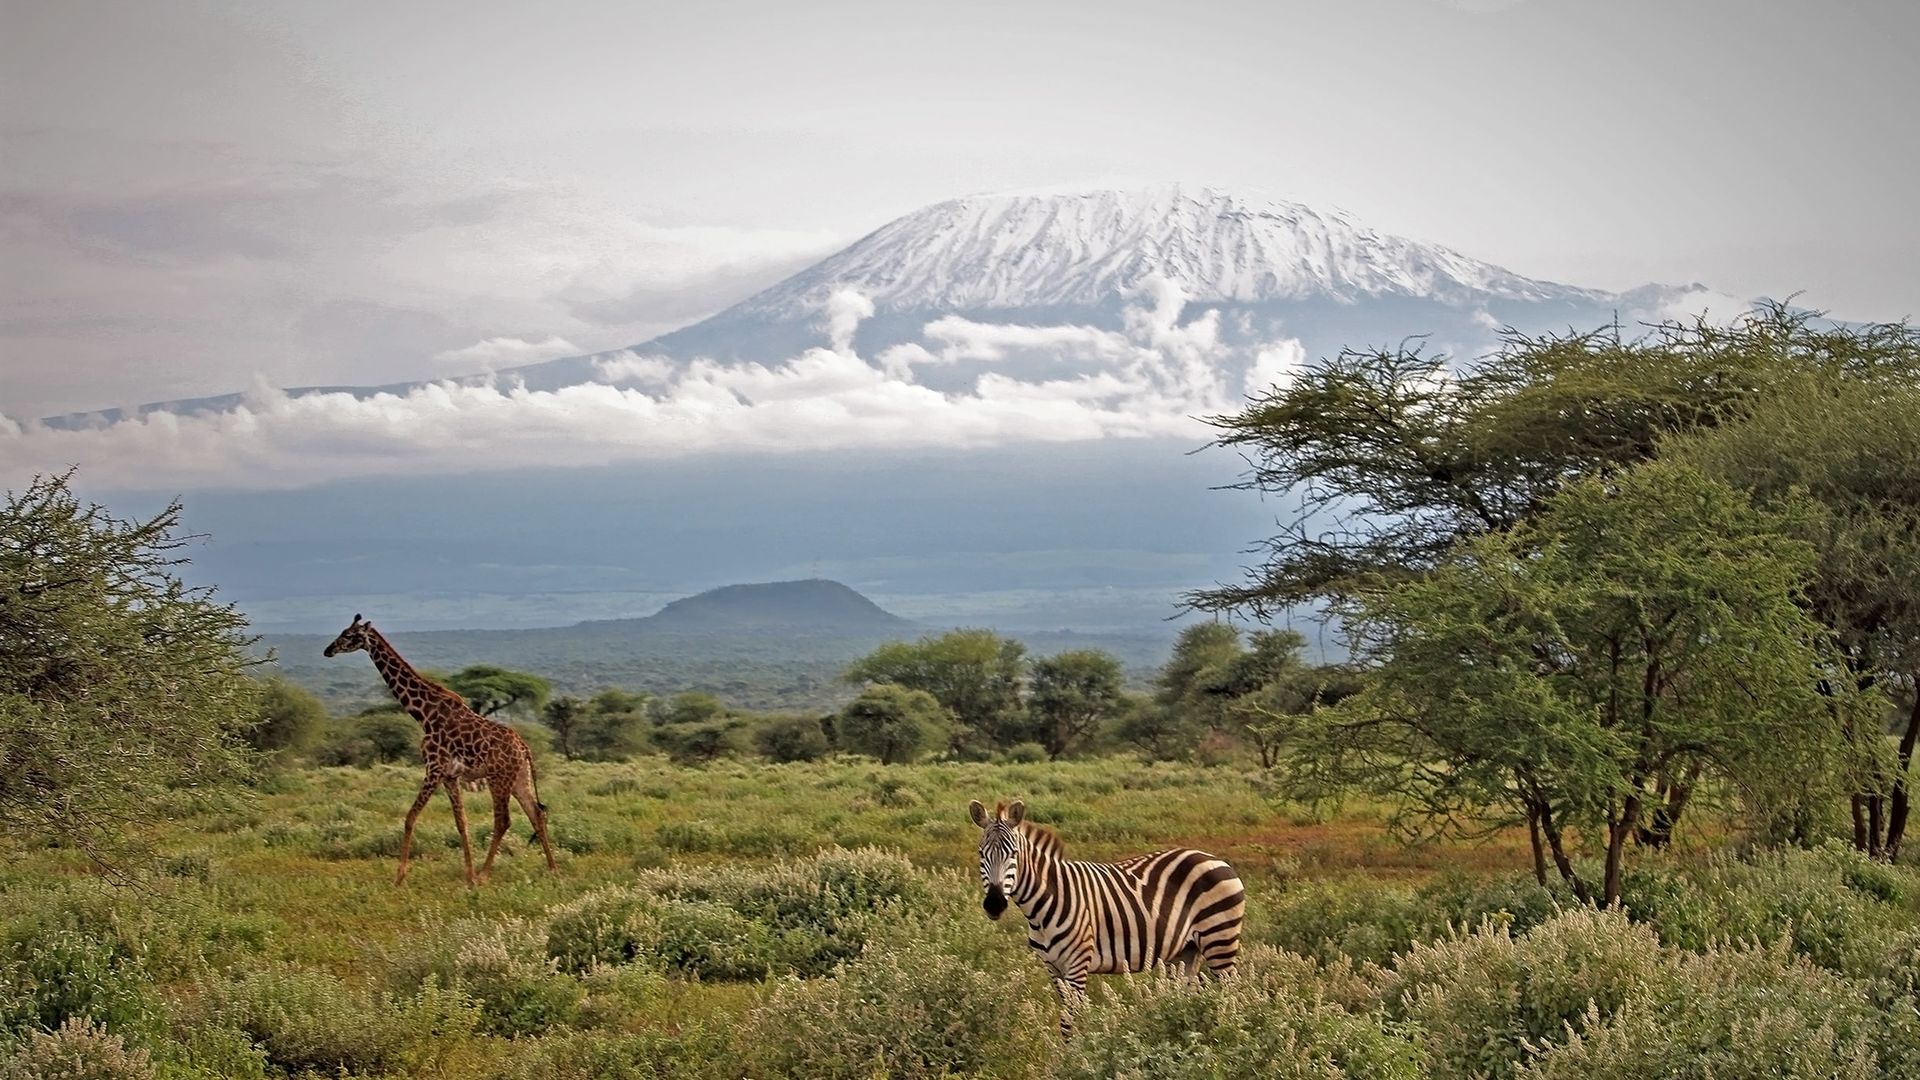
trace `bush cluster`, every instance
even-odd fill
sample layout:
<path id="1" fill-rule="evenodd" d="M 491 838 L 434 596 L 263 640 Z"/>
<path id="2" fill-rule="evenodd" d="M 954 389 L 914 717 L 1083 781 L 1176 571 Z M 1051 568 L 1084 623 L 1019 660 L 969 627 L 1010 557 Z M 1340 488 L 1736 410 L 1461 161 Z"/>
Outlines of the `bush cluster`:
<path id="1" fill-rule="evenodd" d="M 584 972 L 598 965 L 643 964 L 711 979 L 758 979 L 789 973 L 816 977 L 859 951 L 876 919 L 923 903 L 929 895 L 928 885 L 903 857 L 874 849 L 848 850 L 831 847 L 807 858 L 782 860 L 760 867 L 729 865 L 643 871 L 632 885 L 600 890 L 554 910 L 548 920 L 546 953 L 565 971 Z"/>

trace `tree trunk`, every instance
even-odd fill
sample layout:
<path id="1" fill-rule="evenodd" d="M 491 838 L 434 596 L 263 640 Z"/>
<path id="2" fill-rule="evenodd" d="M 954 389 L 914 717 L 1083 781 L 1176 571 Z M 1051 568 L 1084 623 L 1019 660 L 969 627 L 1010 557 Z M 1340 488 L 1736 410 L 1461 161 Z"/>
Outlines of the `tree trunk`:
<path id="1" fill-rule="evenodd" d="M 1670 845 L 1674 831 L 1702 771 L 1702 767 L 1696 763 L 1689 766 L 1681 779 L 1663 782 L 1660 792 L 1664 797 L 1662 804 L 1656 807 L 1647 826 L 1636 830 L 1636 840 L 1649 848 L 1661 849 Z"/>
<path id="2" fill-rule="evenodd" d="M 1603 885 L 1602 907 L 1615 907 L 1619 901 L 1623 876 L 1624 854 L 1627 839 L 1635 834 L 1641 810 L 1639 795 L 1632 795 L 1625 800 L 1618 819 L 1609 826 Z"/>
<path id="3" fill-rule="evenodd" d="M 1561 833 L 1552 820 L 1550 806 L 1541 804 L 1539 818 L 1541 829 L 1547 840 L 1556 868 L 1580 901 L 1589 904 L 1593 901 L 1592 890 L 1578 875 L 1565 851 Z"/>
<path id="4" fill-rule="evenodd" d="M 1890 798 L 1891 805 L 1886 825 L 1886 839 L 1883 849 L 1884 857 L 1889 863 L 1897 861 L 1909 812 L 1909 798 L 1912 764 L 1917 745 L 1920 741 L 1920 676 L 1915 676 L 1915 700 L 1899 746 L 1897 766 Z"/>
<path id="5" fill-rule="evenodd" d="M 1541 811 L 1537 805 L 1530 802 L 1527 806 L 1528 825 L 1535 877 L 1538 883 L 1543 887 L 1547 885 L 1547 866 L 1540 821 Z"/>

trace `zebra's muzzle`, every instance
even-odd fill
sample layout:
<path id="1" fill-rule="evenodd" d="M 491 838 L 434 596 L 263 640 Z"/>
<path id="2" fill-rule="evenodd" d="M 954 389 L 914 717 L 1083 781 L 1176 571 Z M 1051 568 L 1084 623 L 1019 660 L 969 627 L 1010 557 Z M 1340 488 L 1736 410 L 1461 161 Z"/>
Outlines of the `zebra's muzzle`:
<path id="1" fill-rule="evenodd" d="M 1007 897 L 999 886 L 991 886 L 986 890 L 983 902 L 984 911 L 991 919 L 998 920 L 1005 911 L 1008 905 Z"/>

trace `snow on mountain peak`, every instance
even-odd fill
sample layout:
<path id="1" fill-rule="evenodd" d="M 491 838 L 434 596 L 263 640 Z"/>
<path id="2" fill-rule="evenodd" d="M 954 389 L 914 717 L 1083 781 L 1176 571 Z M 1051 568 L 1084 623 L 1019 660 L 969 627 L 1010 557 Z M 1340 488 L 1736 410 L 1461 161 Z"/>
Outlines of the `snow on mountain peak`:
<path id="1" fill-rule="evenodd" d="M 854 289 L 883 311 L 989 310 L 1106 303 L 1158 277 L 1174 283 L 1196 302 L 1404 296 L 1469 303 L 1488 298 L 1539 300 L 1599 296 L 1586 290 L 1529 279 L 1445 248 L 1375 232 L 1345 214 L 1204 186 L 1169 184 L 1145 188 L 977 195 L 937 203 L 891 222 L 813 267 L 747 300 L 740 310 L 763 316 L 793 318 L 816 312 L 840 289 Z"/>

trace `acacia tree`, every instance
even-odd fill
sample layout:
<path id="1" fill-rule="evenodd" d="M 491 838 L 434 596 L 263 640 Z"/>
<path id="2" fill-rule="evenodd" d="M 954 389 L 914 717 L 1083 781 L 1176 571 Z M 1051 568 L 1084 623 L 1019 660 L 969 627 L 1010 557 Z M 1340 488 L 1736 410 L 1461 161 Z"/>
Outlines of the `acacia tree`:
<path id="1" fill-rule="evenodd" d="M 1794 503 L 1807 508 L 1793 519 L 1797 535 L 1818 551 L 1807 595 L 1810 609 L 1833 631 L 1854 687 L 1910 694 L 1920 677 L 1920 384 L 1886 385 L 1876 381 L 1809 377 L 1759 406 L 1739 424 L 1671 440 L 1662 451 L 1691 463 L 1769 504 Z M 1890 861 L 1898 857 L 1908 819 L 1916 742 L 1920 742 L 1920 694 L 1893 720 L 1900 742 L 1895 760 L 1867 770 L 1849 800 L 1856 848 Z"/>
<path id="2" fill-rule="evenodd" d="M 243 733 L 258 720 L 259 684 L 248 675 L 250 638 L 243 617 L 230 605 L 217 603 L 210 589 L 188 587 L 175 575 L 184 543 L 177 502 L 148 520 L 119 520 L 100 506 L 81 504 L 65 475 L 36 478 L 23 492 L 9 492 L 0 508 L 0 832 L 20 839 L 65 841 L 110 865 L 123 866 L 135 853 L 132 827 L 155 813 L 161 798 L 210 798 L 250 772 Z"/>
<path id="3" fill-rule="evenodd" d="M 926 692 L 894 684 L 879 684 L 867 688 L 839 714 L 835 729 L 840 743 L 847 749 L 877 757 L 883 764 L 911 762 L 937 743 L 945 733 L 948 715 L 938 700 Z"/>
<path id="4" fill-rule="evenodd" d="M 1900 323 L 1847 327 L 1776 303 L 1726 325 L 1666 323 L 1629 337 L 1617 326 L 1592 333 L 1534 337 L 1509 332 L 1498 352 L 1456 371 L 1444 360 L 1414 348 L 1346 352 L 1255 398 L 1239 413 L 1212 418 L 1220 445 L 1244 454 L 1251 467 L 1239 486 L 1297 504 L 1298 514 L 1262 545 L 1264 559 L 1245 582 L 1191 594 L 1188 602 L 1201 610 L 1245 609 L 1262 616 L 1303 604 L 1333 610 L 1382 581 L 1429 574 L 1464 542 L 1509 532 L 1543 513 L 1561 489 L 1586 477 L 1611 475 L 1669 452 L 1676 436 L 1737 430 L 1766 407 L 1790 408 L 1808 383 L 1855 388 L 1892 415 L 1896 393 L 1920 384 L 1920 335 Z M 1651 815 L 1641 837 L 1662 843 L 1684 798 Z M 1850 617 L 1820 605 L 1816 592 L 1812 608 L 1844 642 Z M 1877 792 L 1862 791 L 1860 835 L 1869 834 Z M 1763 484 L 1723 469 L 1728 481 L 1772 502 Z M 1885 821 L 1894 817 L 1889 793 Z"/>
<path id="5" fill-rule="evenodd" d="M 953 718 L 950 734 L 953 750 L 971 757 L 1018 742 L 1022 686 L 1027 666 L 1024 644 L 984 629 L 961 629 L 911 642 L 894 642 L 883 645 L 848 668 L 843 678 L 848 682 L 890 684 L 926 692 L 943 705 Z"/>
<path id="6" fill-rule="evenodd" d="M 1122 665 L 1114 656 L 1099 650 L 1073 650 L 1034 660 L 1027 706 L 1033 722 L 1031 726 L 1051 758 L 1057 759 L 1076 743 L 1088 739 L 1101 724 L 1120 714 L 1124 701 Z"/>
<path id="7" fill-rule="evenodd" d="M 471 665 L 446 677 L 445 684 L 463 697 L 474 711 L 482 715 L 491 716 L 505 712 L 518 712 L 530 716 L 539 716 L 546 705 L 552 688 L 548 680 L 537 675 L 507 669 L 493 665 Z"/>
<path id="8" fill-rule="evenodd" d="M 1217 445 L 1244 454 L 1251 468 L 1236 486 L 1293 501 L 1300 511 L 1281 533 L 1260 543 L 1266 557 L 1247 582 L 1189 594 L 1188 601 L 1203 610 L 1247 609 L 1262 615 L 1304 603 L 1339 600 L 1376 575 L 1418 573 L 1444 557 L 1460 540 L 1509 529 L 1539 512 L 1565 483 L 1651 459 L 1672 434 L 1721 427 L 1810 375 L 1882 388 L 1913 384 L 1920 376 L 1920 337 L 1903 325 L 1831 326 L 1809 314 L 1773 304 L 1724 327 L 1704 321 L 1659 324 L 1632 338 L 1616 326 L 1589 333 L 1531 337 L 1508 331 L 1498 352 L 1456 371 L 1445 357 L 1425 354 L 1417 347 L 1342 353 L 1307 368 L 1288 384 L 1254 396 L 1239 413 L 1213 417 Z"/>
<path id="9" fill-rule="evenodd" d="M 1364 691 L 1338 706 L 1310 714 L 1299 727 L 1304 748 L 1285 763 L 1301 790 L 1312 793 L 1359 785 L 1397 800 L 1401 824 L 1417 831 L 1460 834 L 1526 822 L 1533 840 L 1536 876 L 1545 882 L 1548 859 L 1580 899 L 1609 905 L 1619 900 L 1625 844 L 1663 801 L 1684 800 L 1692 782 L 1711 775 L 1754 801 L 1784 796 L 1837 775 L 1846 725 L 1857 718 L 1861 699 L 1848 693 L 1820 696 L 1813 676 L 1838 667 L 1825 630 L 1800 607 L 1800 585 L 1812 567 L 1811 545 L 1785 538 L 1779 516 L 1758 510 L 1741 494 L 1683 467 L 1652 463 L 1607 479 L 1573 482 L 1521 528 L 1465 541 L 1424 575 L 1369 587 L 1346 610 L 1359 654 L 1378 666 Z M 1603 856 L 1602 880 L 1593 883 L 1575 869 L 1572 836 L 1587 833 Z"/>

